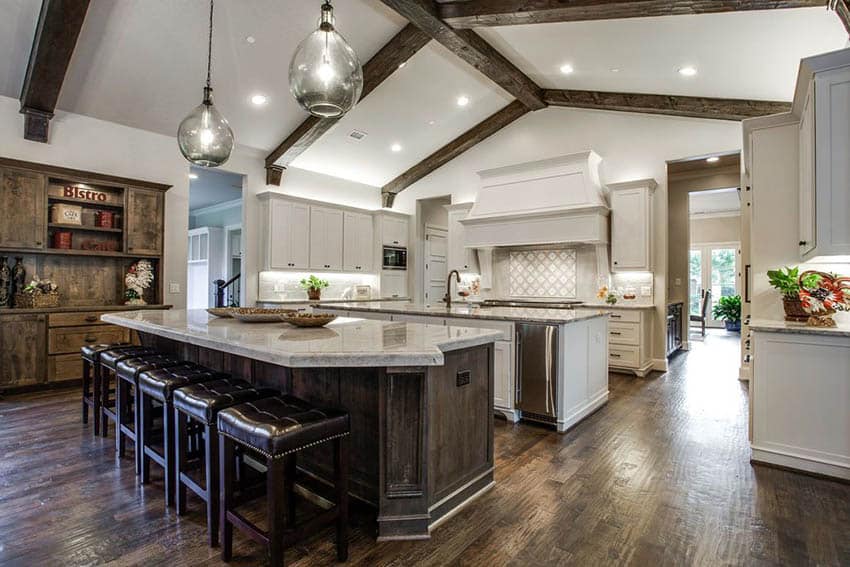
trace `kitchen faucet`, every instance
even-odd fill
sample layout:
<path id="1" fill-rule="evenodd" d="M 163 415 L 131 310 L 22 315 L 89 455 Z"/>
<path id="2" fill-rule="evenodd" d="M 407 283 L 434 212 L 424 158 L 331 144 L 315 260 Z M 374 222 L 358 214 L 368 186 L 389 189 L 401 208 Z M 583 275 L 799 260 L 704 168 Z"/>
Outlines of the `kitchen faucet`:
<path id="1" fill-rule="evenodd" d="M 447 284 L 446 293 L 444 298 L 447 308 L 451 308 L 451 284 L 452 274 L 455 274 L 457 283 L 460 284 L 461 282 L 461 277 L 458 270 L 455 269 L 449 272 L 447 278 Z"/>

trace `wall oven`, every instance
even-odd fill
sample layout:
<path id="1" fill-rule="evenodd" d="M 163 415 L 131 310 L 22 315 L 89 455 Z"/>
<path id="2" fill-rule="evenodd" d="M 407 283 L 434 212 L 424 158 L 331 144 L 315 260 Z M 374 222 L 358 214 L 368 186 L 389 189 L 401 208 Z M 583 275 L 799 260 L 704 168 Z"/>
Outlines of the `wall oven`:
<path id="1" fill-rule="evenodd" d="M 383 262 L 382 266 L 384 270 L 407 270 L 407 249 L 403 247 L 391 246 L 383 246 Z"/>

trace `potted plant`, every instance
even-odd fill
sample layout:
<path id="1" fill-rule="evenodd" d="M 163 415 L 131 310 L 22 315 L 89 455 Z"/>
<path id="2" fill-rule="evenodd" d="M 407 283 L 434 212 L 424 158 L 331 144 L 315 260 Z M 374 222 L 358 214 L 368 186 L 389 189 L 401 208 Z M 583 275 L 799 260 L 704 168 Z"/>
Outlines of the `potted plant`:
<path id="1" fill-rule="evenodd" d="M 310 277 L 300 280 L 300 286 L 307 291 L 309 300 L 319 300 L 321 296 L 321 290 L 329 287 L 329 282 L 318 278 L 314 275 L 310 275 Z"/>
<path id="2" fill-rule="evenodd" d="M 741 297 L 737 295 L 735 296 L 724 296 L 720 297 L 716 305 L 713 307 L 712 312 L 715 319 L 724 321 L 726 330 L 732 332 L 740 332 L 741 326 Z"/>
<path id="3" fill-rule="evenodd" d="M 799 296 L 800 289 L 799 280 L 799 267 L 785 267 L 784 269 L 774 270 L 769 270 L 767 273 L 770 285 L 782 293 L 786 321 L 793 321 L 804 322 L 808 319 L 808 315 L 804 309 Z"/>

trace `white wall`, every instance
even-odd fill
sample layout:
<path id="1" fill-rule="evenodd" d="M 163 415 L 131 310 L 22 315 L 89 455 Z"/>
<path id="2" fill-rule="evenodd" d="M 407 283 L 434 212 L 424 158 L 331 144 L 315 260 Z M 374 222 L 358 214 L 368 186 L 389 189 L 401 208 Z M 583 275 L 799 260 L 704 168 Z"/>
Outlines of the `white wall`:
<path id="1" fill-rule="evenodd" d="M 414 212 L 416 199 L 452 193 L 453 202 L 474 201 L 478 187 L 477 171 L 502 166 L 574 153 L 592 149 L 602 156 L 601 176 L 604 184 L 653 177 L 659 184 L 655 194 L 655 288 L 656 319 L 654 343 L 654 358 L 664 359 L 666 300 L 664 295 L 667 254 L 666 230 L 667 210 L 666 161 L 738 149 L 741 145 L 741 126 L 738 122 L 705 120 L 562 108 L 548 108 L 525 116 L 404 191 L 396 199 L 396 209 L 408 213 Z"/>
<path id="2" fill-rule="evenodd" d="M 732 216 L 710 217 L 690 217 L 690 241 L 691 245 L 695 245 L 717 243 L 740 242 L 741 232 L 741 219 L 739 214 Z"/>

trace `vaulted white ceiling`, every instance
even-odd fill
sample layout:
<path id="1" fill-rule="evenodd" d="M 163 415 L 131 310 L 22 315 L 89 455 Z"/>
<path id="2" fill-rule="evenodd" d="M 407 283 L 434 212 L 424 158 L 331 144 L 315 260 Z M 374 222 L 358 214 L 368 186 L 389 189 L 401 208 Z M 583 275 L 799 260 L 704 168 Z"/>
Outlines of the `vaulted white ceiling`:
<path id="1" fill-rule="evenodd" d="M 847 42 L 847 33 L 837 15 L 822 8 L 811 8 L 560 23 L 483 28 L 478 30 L 481 35 L 542 87 L 556 89 L 573 89 L 788 101 L 792 100 L 799 61 L 803 57 L 843 48 Z M 677 70 L 687 66 L 696 67 L 697 76 L 682 77 Z M 569 75 L 562 74 L 560 68 L 567 63 L 575 70 Z"/>

